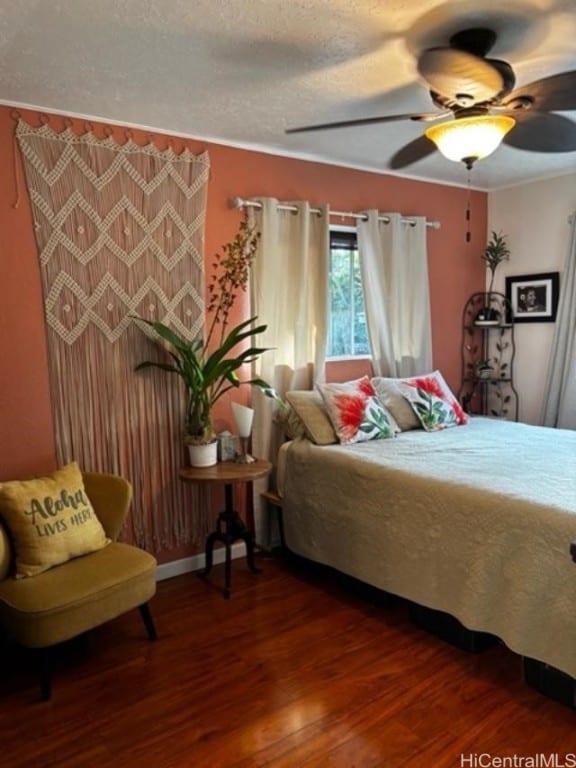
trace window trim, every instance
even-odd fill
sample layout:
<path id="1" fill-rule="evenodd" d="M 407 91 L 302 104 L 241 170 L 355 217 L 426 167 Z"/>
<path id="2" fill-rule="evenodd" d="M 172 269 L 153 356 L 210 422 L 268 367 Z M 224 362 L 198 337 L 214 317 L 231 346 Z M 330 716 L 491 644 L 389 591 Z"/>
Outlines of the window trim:
<path id="1" fill-rule="evenodd" d="M 370 353 L 359 354 L 337 355 L 331 356 L 328 349 L 330 338 L 329 333 L 326 342 L 326 354 L 325 358 L 326 362 L 345 362 L 352 361 L 371 360 L 372 358 Z M 331 237 L 332 232 L 350 234 L 355 235 L 357 240 L 357 227 L 348 225 L 330 224 L 329 229 L 329 251 L 330 249 Z M 330 325 L 330 301 L 329 304 L 329 316 L 328 321 Z M 369 342 L 369 338 L 367 338 L 368 344 Z"/>

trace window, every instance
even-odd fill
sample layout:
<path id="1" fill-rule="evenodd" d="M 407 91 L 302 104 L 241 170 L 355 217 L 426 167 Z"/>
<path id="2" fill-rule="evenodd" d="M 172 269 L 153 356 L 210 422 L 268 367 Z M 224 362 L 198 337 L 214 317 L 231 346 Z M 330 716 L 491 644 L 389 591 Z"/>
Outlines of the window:
<path id="1" fill-rule="evenodd" d="M 361 356 L 370 355 L 358 252 L 356 231 L 349 228 L 335 228 L 330 230 L 329 293 L 329 328 L 327 357 Z"/>

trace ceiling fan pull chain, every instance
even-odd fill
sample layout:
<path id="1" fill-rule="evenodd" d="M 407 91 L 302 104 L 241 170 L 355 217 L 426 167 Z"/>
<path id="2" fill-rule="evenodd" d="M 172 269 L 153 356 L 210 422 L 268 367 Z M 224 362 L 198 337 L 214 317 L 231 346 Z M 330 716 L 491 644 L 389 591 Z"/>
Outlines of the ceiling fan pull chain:
<path id="1" fill-rule="evenodd" d="M 470 222 L 471 218 L 471 206 L 470 208 L 471 191 L 470 187 L 471 183 L 471 170 L 469 167 L 467 170 L 467 196 L 466 219 L 467 226 L 466 235 L 466 241 L 468 244 L 471 240 Z"/>

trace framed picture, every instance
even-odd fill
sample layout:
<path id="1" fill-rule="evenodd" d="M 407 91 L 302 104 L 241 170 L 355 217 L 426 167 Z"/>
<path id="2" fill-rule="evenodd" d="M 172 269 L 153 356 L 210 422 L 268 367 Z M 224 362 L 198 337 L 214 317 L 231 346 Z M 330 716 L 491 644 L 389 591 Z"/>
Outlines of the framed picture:
<path id="1" fill-rule="evenodd" d="M 530 322 L 554 322 L 556 318 L 559 292 L 559 272 L 546 273 L 506 277 L 506 297 L 510 304 L 512 315 L 513 323 Z"/>

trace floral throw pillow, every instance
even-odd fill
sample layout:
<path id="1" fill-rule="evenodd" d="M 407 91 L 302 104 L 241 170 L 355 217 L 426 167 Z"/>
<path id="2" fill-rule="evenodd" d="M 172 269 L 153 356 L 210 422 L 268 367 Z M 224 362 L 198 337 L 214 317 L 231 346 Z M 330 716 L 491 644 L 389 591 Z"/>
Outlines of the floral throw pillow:
<path id="1" fill-rule="evenodd" d="M 347 444 L 377 439 L 393 438 L 400 430 L 390 412 L 383 406 L 378 398 L 368 376 L 355 381 L 339 384 L 331 384 L 317 385 L 325 403 L 328 414 L 340 443 Z"/>
<path id="2" fill-rule="evenodd" d="M 425 430 L 430 432 L 467 424 L 468 418 L 439 371 L 420 377 L 414 377 L 402 380 L 398 385 L 403 395 L 410 404 Z"/>

